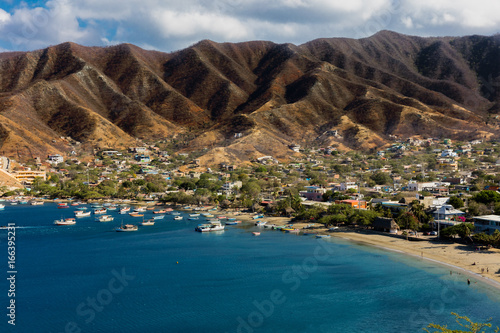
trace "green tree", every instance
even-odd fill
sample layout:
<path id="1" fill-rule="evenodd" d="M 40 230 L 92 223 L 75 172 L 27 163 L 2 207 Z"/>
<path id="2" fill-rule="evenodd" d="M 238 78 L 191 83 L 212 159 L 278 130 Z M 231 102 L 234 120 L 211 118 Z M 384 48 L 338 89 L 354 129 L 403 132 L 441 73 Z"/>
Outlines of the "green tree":
<path id="1" fill-rule="evenodd" d="M 493 202 L 500 202 L 500 194 L 496 191 L 487 190 L 483 190 L 472 197 L 472 200 L 476 201 L 476 202 L 485 204 L 489 204 Z"/>
<path id="2" fill-rule="evenodd" d="M 464 207 L 464 203 L 462 199 L 456 196 L 451 196 L 448 202 L 451 205 L 456 209 L 458 209 Z"/>
<path id="3" fill-rule="evenodd" d="M 401 228 L 413 230 L 417 230 L 419 225 L 418 220 L 411 212 L 402 212 L 395 220 L 396 222 Z"/>

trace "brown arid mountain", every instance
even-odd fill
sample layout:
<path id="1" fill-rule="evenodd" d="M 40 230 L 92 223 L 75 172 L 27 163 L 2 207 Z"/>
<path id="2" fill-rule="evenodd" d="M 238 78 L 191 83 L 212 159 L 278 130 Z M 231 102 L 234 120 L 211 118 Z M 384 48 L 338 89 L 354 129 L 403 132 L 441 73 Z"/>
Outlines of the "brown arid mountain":
<path id="1" fill-rule="evenodd" d="M 205 149 L 201 161 L 205 164 L 244 162 L 259 156 L 271 155 L 279 159 L 287 159 L 294 153 L 286 147 L 292 143 L 316 146 L 334 145 L 346 149 L 374 149 L 389 144 L 394 137 L 446 137 L 459 140 L 497 137 L 499 131 L 496 119 L 500 111 L 500 36 L 484 36 L 423 38 L 382 31 L 371 37 L 357 40 L 338 38 L 313 40 L 300 46 L 259 41 L 231 44 L 205 40 L 178 52 L 168 53 L 149 51 L 127 44 L 103 48 L 66 43 L 31 52 L 0 53 L 0 154 L 20 159 L 72 151 L 76 140 L 81 148 L 120 148 L 137 145 L 139 139 L 148 142 L 161 139 L 182 138 L 184 151 Z"/>

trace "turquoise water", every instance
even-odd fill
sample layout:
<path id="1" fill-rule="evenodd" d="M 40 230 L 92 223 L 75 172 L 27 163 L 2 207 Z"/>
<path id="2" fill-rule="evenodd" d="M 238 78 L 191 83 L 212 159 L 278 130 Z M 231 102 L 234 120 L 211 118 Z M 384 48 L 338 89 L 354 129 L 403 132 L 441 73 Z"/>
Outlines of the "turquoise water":
<path id="1" fill-rule="evenodd" d="M 227 227 L 222 233 L 202 234 L 194 231 L 194 227 L 203 221 L 175 221 L 168 215 L 153 226 L 140 227 L 138 232 L 118 233 L 113 230 L 122 222 L 138 222 L 139 219 L 112 212 L 116 221 L 104 223 L 95 222 L 93 217 L 79 219 L 74 226 L 53 226 L 52 221 L 61 217 L 71 217 L 73 209 L 57 209 L 53 203 L 40 206 L 8 206 L 0 214 L 0 226 L 14 221 L 17 227 L 16 234 L 16 327 L 7 324 L 8 288 L 6 278 L 1 278 L 0 289 L 3 311 L 0 332 L 287 332 L 422 332 L 421 328 L 432 322 L 452 325 L 454 321 L 449 312 L 458 312 L 478 321 L 485 321 L 491 317 L 500 325 L 500 291 L 479 282 L 467 286 L 465 275 L 450 275 L 450 269 L 427 261 L 335 239 L 318 240 L 310 236 L 298 236 L 275 231 L 266 231 L 256 238 L 251 233 L 256 227 Z M 7 230 L 0 230 L 0 249 L 4 277 L 7 277 Z M 150 212 L 145 212 L 146 219 L 154 215 Z"/>

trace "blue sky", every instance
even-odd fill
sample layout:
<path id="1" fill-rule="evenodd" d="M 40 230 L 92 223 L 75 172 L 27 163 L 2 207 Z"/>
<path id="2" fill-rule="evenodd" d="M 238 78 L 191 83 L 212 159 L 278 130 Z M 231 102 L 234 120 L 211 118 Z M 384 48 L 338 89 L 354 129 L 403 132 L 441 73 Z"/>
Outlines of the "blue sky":
<path id="1" fill-rule="evenodd" d="M 122 43 L 131 43 L 144 48 L 169 52 L 184 48 L 205 38 L 218 42 L 238 42 L 252 40 L 268 40 L 280 43 L 288 42 L 299 44 L 318 38 L 329 37 L 341 37 L 358 38 L 367 37 L 381 30 L 391 30 L 406 34 L 424 36 L 459 36 L 475 34 L 489 35 L 500 33 L 500 1 L 495 0 L 287 0 L 63 0 L 0 0 L 0 51 L 33 50 L 69 41 L 88 46 L 104 46 Z"/>

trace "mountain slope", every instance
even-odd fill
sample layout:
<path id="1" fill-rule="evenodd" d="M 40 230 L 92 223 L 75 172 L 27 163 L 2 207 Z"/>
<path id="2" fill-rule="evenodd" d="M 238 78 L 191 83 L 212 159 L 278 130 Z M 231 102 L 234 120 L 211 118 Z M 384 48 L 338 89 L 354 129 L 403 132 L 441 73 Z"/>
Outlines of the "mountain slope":
<path id="1" fill-rule="evenodd" d="M 496 114 L 500 111 L 500 36 L 474 36 L 454 38 L 423 38 L 382 31 L 371 37 L 357 40 L 339 38 L 314 40 L 299 46 L 260 41 L 231 44 L 205 40 L 186 49 L 171 54 L 144 50 L 129 44 L 100 48 L 67 43 L 31 52 L 0 53 L 0 153 L 22 159 L 53 153 L 64 153 L 75 148 L 75 140 L 81 142 L 84 148 L 118 148 L 138 144 L 137 139 L 149 141 L 172 138 L 183 133 L 190 133 L 189 149 L 211 148 L 204 160 L 215 162 L 221 159 L 245 162 L 250 158 L 266 155 L 287 159 L 290 153 L 286 146 L 292 142 L 303 144 L 334 144 L 355 149 L 371 149 L 390 143 L 391 137 L 428 136 L 461 139 L 497 136 Z M 342 135 L 342 139 L 331 134 L 335 129 Z"/>

